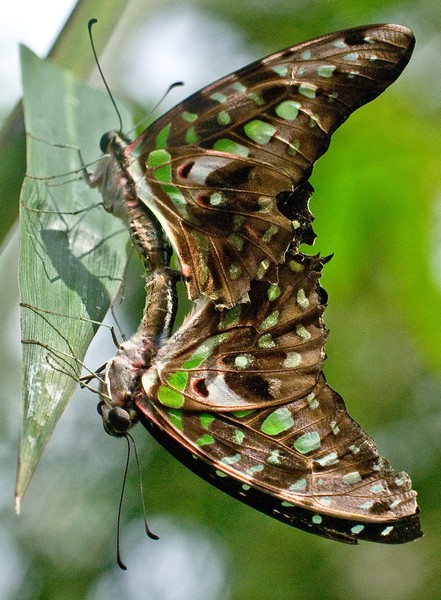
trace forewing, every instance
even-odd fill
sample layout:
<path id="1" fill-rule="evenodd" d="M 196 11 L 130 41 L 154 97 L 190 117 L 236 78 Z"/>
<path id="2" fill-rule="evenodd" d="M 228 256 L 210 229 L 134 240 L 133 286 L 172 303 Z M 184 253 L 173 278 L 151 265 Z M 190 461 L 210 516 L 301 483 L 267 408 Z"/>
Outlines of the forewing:
<path id="1" fill-rule="evenodd" d="M 277 281 L 276 264 L 282 262 L 290 242 L 310 242 L 296 216 L 313 190 L 307 182 L 314 163 L 327 149 L 332 133 L 355 109 L 376 97 L 397 78 L 409 60 L 414 44 L 412 33 L 404 27 L 396 25 L 376 25 L 347 30 L 327 35 L 274 54 L 222 79 L 190 97 L 150 126 L 126 151 L 136 168 L 137 193 L 158 217 L 177 251 L 190 298 L 208 295 L 220 306 L 230 306 L 241 300 L 258 272 L 273 283 Z M 305 219 L 312 220 L 308 211 Z"/>
<path id="2" fill-rule="evenodd" d="M 385 543 L 405 543 L 421 536 L 415 492 L 411 488 L 411 482 L 407 474 L 394 472 L 386 460 L 379 456 L 375 444 L 348 415 L 342 399 L 321 378 L 312 396 L 296 400 L 280 408 L 257 411 L 247 414 L 189 412 L 175 409 L 165 409 L 145 398 L 140 403 L 141 419 L 146 427 L 159 442 L 178 459 L 200 476 L 232 496 L 277 519 L 304 530 L 339 541 L 355 543 L 360 539 Z"/>

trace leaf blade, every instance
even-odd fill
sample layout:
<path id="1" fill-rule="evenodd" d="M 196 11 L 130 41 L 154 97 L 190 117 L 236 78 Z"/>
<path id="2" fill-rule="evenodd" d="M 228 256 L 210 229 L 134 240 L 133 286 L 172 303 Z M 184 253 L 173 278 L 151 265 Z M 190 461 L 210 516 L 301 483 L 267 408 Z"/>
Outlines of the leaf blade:
<path id="1" fill-rule="evenodd" d="M 22 49 L 22 62 L 25 98 L 25 116 L 28 134 L 28 174 L 22 188 L 20 211 L 20 281 L 22 339 L 26 342 L 23 347 L 22 381 L 23 385 L 21 435 L 16 487 L 16 503 L 17 509 L 47 443 L 77 384 L 82 358 L 118 289 L 125 268 L 128 233 L 121 224 L 99 206 L 79 213 L 98 202 L 97 192 L 86 187 L 79 172 L 79 156 L 73 147 L 80 147 L 84 158 L 97 157 L 99 137 L 115 122 L 115 115 L 107 96 L 90 88 L 52 65 L 40 60 L 27 49 Z M 47 179 L 52 176 L 75 171 L 75 175 L 64 178 Z M 62 142 L 72 147 L 55 146 L 44 140 Z M 129 123 L 128 115 L 123 114 L 124 122 Z"/>

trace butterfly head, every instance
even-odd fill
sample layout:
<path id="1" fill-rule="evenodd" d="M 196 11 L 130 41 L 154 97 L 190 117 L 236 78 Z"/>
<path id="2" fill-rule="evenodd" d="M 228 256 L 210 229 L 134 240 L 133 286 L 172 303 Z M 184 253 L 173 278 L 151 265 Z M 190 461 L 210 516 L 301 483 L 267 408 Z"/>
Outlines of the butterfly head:
<path id="1" fill-rule="evenodd" d="M 106 365 L 104 380 L 100 387 L 100 394 L 101 400 L 98 406 L 98 413 L 102 416 L 104 428 L 108 434 L 115 436 L 123 436 L 137 421 L 137 413 L 134 400 L 139 390 L 141 375 L 150 363 L 149 345 L 141 342 L 132 339 L 121 345 L 116 354 Z"/>
<path id="2" fill-rule="evenodd" d="M 100 150 L 105 154 L 116 154 L 130 142 L 129 138 L 128 138 L 119 132 L 114 131 L 111 131 L 104 133 L 100 140 Z"/>
<path id="3" fill-rule="evenodd" d="M 103 425 L 105 430 L 109 435 L 117 437 L 124 436 L 137 420 L 136 413 L 133 409 L 127 410 L 126 408 L 118 407 L 110 407 L 103 399 L 97 406 L 97 410 L 103 420 Z"/>

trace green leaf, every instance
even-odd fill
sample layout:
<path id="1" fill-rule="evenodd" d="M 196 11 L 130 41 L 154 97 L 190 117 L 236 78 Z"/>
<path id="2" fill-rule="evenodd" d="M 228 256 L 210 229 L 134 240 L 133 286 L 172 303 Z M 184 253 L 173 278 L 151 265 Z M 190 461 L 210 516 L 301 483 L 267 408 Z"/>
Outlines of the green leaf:
<path id="1" fill-rule="evenodd" d="M 98 191 L 89 189 L 82 177 L 80 157 L 76 148 L 81 148 L 82 158 L 87 162 L 100 156 L 98 146 L 101 135 L 116 125 L 117 118 L 107 95 L 92 89 L 56 67 L 39 59 L 26 48 L 22 48 L 25 120 L 27 133 L 27 176 L 22 187 L 20 213 L 20 258 L 19 277 L 22 307 L 21 320 L 23 347 L 23 383 L 21 439 L 16 489 L 17 508 L 41 456 L 42 452 L 76 387 L 84 355 L 119 287 L 125 266 L 128 234 L 122 223 L 103 210 Z M 131 121 L 123 110 L 123 121 L 127 127 Z"/>

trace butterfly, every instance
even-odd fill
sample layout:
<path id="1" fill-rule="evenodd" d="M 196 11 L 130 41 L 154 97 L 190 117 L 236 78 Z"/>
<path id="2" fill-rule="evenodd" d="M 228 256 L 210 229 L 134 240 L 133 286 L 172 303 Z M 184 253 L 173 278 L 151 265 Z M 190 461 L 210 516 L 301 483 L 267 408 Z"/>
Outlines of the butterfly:
<path id="1" fill-rule="evenodd" d="M 334 33 L 272 55 L 205 88 L 162 117 L 131 144 L 116 132 L 104 135 L 101 146 L 108 153 L 90 181 L 101 188 L 107 209 L 126 220 L 147 268 L 147 299 L 140 328 L 106 365 L 100 410 L 107 433 L 123 436 L 134 423 L 140 420 L 151 434 L 182 463 L 215 486 L 255 508 L 295 527 L 349 544 L 363 540 L 401 544 L 421 536 L 416 499 L 408 474 L 395 472 L 379 453 L 374 442 L 349 415 L 342 399 L 327 383 L 322 369 L 327 332 L 322 319 L 328 297 L 318 282 L 326 259 L 301 253 L 299 245 L 314 240 L 308 203 L 312 190 L 308 180 L 314 161 L 327 149 L 331 134 L 351 112 L 383 91 L 402 71 L 412 52 L 413 36 L 407 29 L 396 25 L 367 26 Z M 169 267 L 171 251 L 162 228 L 177 252 L 189 296 L 197 300 L 194 309 L 176 332 L 170 336 L 176 305 L 176 273 Z"/>
<path id="2" fill-rule="evenodd" d="M 100 188 L 105 208 L 128 221 L 127 206 L 137 202 L 149 208 L 165 232 L 179 259 L 182 276 L 191 300 L 206 295 L 220 307 L 230 307 L 245 298 L 253 278 L 277 282 L 277 265 L 282 263 L 289 246 L 312 241 L 310 228 L 299 229 L 298 212 L 310 214 L 306 204 L 313 191 L 308 181 L 315 161 L 327 150 L 332 134 L 354 110 L 378 96 L 399 76 L 409 60 L 414 46 L 413 34 L 406 28 L 398 25 L 372 25 L 333 33 L 292 47 L 264 58 L 212 84 L 188 98 L 152 124 L 134 141 L 127 140 L 121 133 L 109 132 L 101 138 L 101 149 L 105 154 L 90 183 Z"/>
<path id="3" fill-rule="evenodd" d="M 279 282 L 254 281 L 251 285 L 249 303 L 241 303 L 220 312 L 209 299 L 202 300 L 177 332 L 157 349 L 154 338 L 142 327 L 131 341 L 124 343 L 106 367 L 106 395 L 113 403 L 102 403 L 101 410 L 106 430 L 113 435 L 123 435 L 138 419 L 162 445 L 188 467 L 217 487 L 273 517 L 305 530 L 350 544 L 360 539 L 389 543 L 407 542 L 420 536 L 416 494 L 406 473 L 396 473 L 379 453 L 374 443 L 348 415 L 342 398 L 328 386 L 322 371 L 326 333 L 322 318 L 327 296 L 318 282 L 325 259 L 290 251 L 279 269 Z M 164 303 L 165 291 L 173 288 L 173 278 L 155 276 L 150 291 L 149 305 Z"/>

